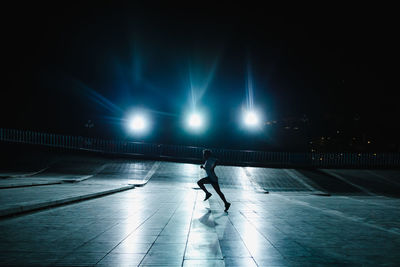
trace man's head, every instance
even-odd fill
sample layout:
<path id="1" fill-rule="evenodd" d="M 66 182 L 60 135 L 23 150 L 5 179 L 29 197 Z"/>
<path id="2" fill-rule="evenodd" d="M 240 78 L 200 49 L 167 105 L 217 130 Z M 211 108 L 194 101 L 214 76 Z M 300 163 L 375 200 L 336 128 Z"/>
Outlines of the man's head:
<path id="1" fill-rule="evenodd" d="M 204 150 L 203 151 L 203 158 L 206 159 L 207 159 L 211 156 L 212 152 L 210 150 L 206 149 Z"/>

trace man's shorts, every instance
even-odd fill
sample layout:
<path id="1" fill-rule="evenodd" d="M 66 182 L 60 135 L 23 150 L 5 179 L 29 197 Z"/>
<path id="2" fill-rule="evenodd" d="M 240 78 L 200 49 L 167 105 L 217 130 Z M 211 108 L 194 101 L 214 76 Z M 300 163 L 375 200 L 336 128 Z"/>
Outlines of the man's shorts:
<path id="1" fill-rule="evenodd" d="M 206 177 L 201 179 L 200 181 L 201 181 L 205 184 L 218 184 L 218 177 L 214 176 L 216 177 L 212 177 L 208 176 Z"/>

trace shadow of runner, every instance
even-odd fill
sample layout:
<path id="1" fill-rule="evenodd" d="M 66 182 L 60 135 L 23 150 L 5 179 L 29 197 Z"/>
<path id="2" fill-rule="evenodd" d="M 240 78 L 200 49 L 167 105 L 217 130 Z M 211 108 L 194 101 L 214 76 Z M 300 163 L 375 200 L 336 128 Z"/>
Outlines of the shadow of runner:
<path id="1" fill-rule="evenodd" d="M 215 224 L 214 220 L 210 220 L 209 216 L 213 214 L 212 213 L 211 210 L 207 208 L 207 212 L 198 219 L 200 222 L 208 227 L 212 228 L 216 226 L 216 222 Z"/>

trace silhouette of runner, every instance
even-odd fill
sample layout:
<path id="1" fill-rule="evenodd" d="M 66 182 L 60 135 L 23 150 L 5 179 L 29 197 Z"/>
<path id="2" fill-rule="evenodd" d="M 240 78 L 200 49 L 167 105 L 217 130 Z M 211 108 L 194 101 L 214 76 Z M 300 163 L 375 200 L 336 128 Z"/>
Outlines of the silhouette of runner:
<path id="1" fill-rule="evenodd" d="M 208 192 L 204 184 L 211 184 L 222 200 L 224 202 L 225 206 L 225 212 L 227 212 L 231 205 L 231 203 L 227 202 L 227 201 L 223 193 L 221 192 L 217 177 L 214 170 L 218 160 L 215 158 L 211 157 L 212 154 L 210 150 L 205 149 L 204 151 L 203 149 L 203 157 L 205 161 L 204 166 L 202 165 L 199 167 L 205 170 L 207 174 L 207 177 L 200 179 L 197 183 L 201 189 L 205 192 L 206 195 L 204 201 L 205 201 L 211 197 L 213 195 L 209 192 Z"/>

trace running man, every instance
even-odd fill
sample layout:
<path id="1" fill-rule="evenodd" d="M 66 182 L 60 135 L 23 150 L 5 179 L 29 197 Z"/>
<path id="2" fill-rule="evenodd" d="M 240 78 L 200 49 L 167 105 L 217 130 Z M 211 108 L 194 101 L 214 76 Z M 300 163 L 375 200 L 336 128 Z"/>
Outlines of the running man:
<path id="1" fill-rule="evenodd" d="M 213 195 L 209 192 L 208 192 L 204 184 L 211 184 L 222 200 L 224 202 L 225 206 L 225 212 L 227 212 L 231 205 L 231 203 L 227 202 L 227 201 L 223 193 L 221 192 L 217 177 L 214 170 L 217 163 L 217 159 L 210 156 L 212 155 L 211 151 L 206 149 L 207 150 L 203 150 L 203 157 L 205 161 L 205 164 L 200 166 L 200 168 L 204 169 L 207 173 L 207 177 L 200 179 L 197 183 L 201 189 L 205 192 L 206 195 L 204 201 L 205 201 L 211 197 Z"/>

